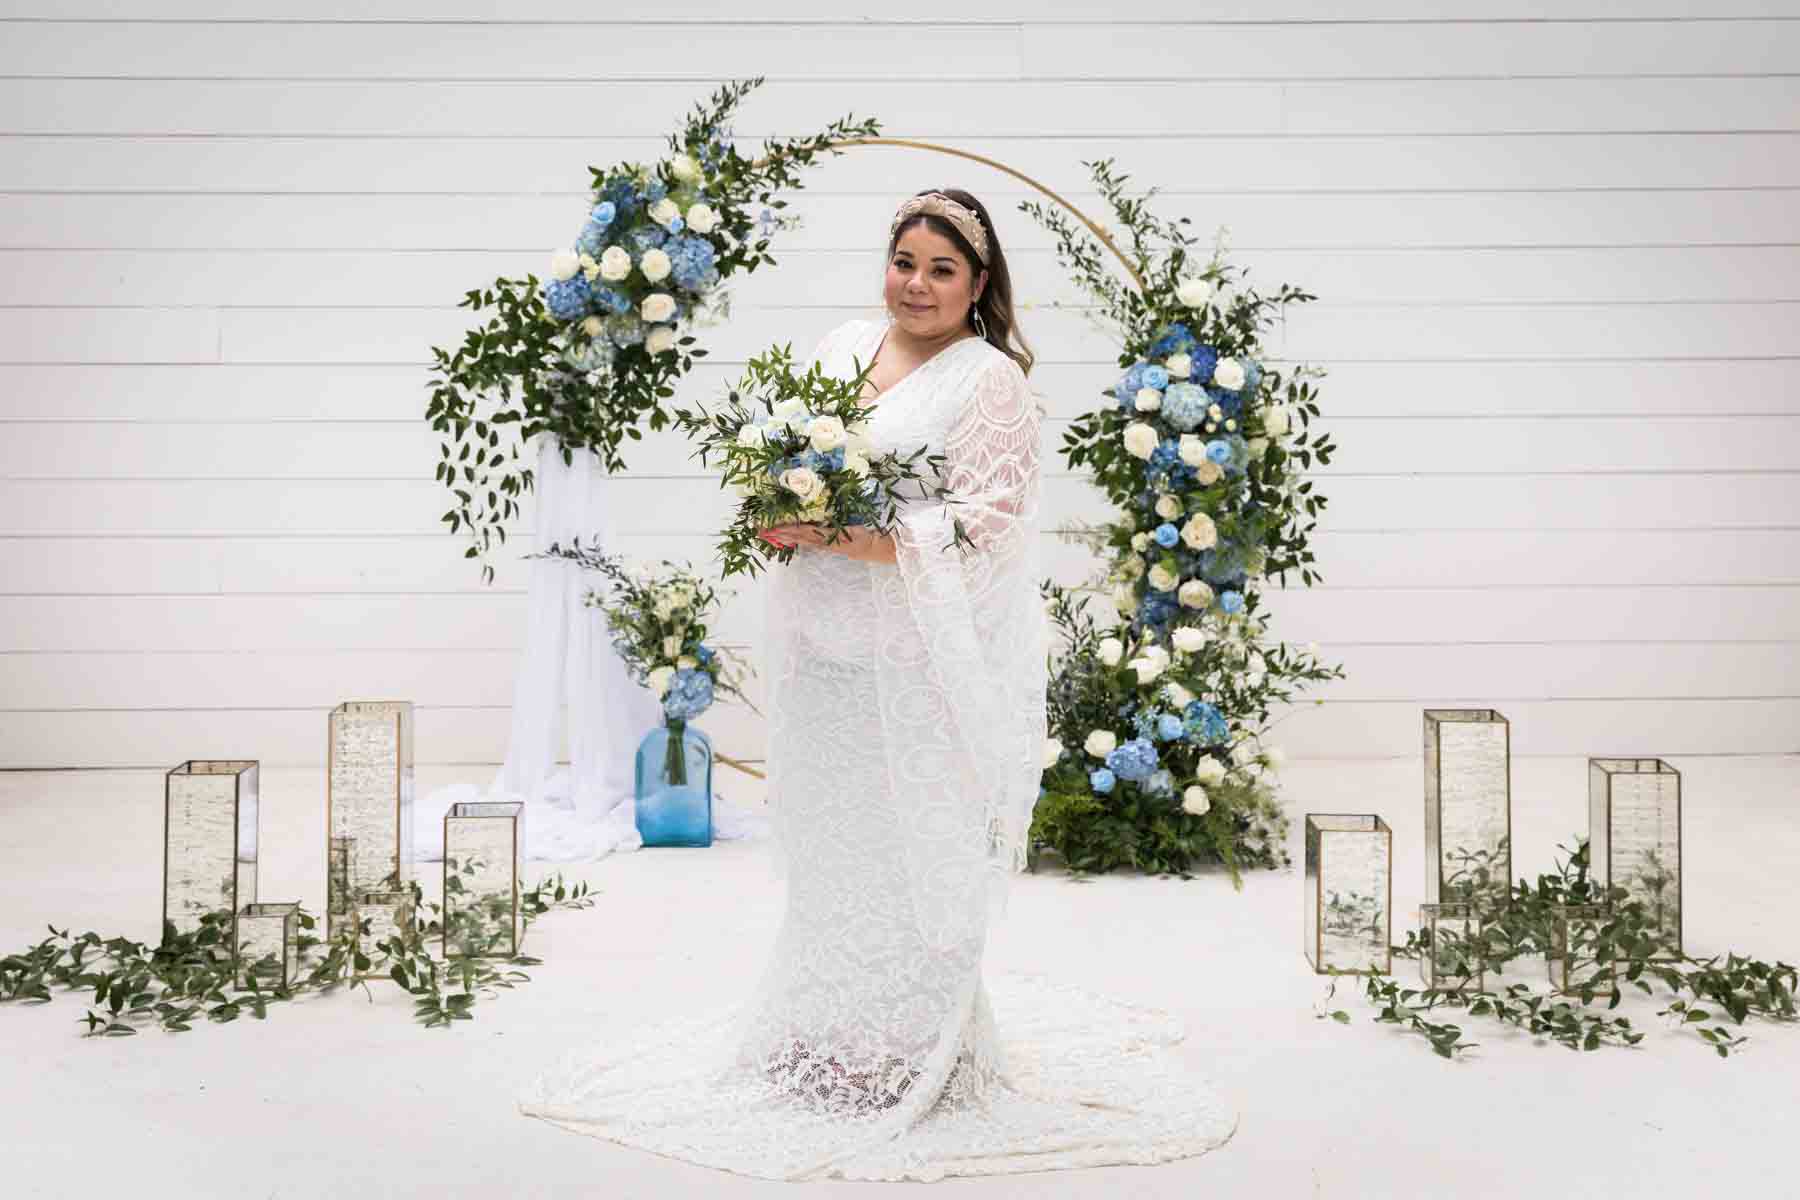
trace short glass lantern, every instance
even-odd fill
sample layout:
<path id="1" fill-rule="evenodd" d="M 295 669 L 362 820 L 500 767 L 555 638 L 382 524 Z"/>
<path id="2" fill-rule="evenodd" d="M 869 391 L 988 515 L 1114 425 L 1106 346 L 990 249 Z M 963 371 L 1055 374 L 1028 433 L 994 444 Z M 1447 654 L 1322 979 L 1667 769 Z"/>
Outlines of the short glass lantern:
<path id="1" fill-rule="evenodd" d="M 243 907 L 257 900 L 259 765 L 255 760 L 189 760 L 165 774 L 163 929 L 187 934 L 199 929 L 206 914 L 216 914 L 227 938 L 235 936 L 236 916 Z"/>
<path id="2" fill-rule="evenodd" d="M 636 827 L 645 846 L 706 847 L 712 845 L 712 745 L 704 733 L 681 719 L 670 719 L 648 733 L 637 748 L 635 782 Z"/>
<path id="3" fill-rule="evenodd" d="M 444 911 L 443 952 L 446 957 L 509 957 L 519 954 L 524 928 L 520 881 L 523 804 L 518 802 L 454 803 L 444 817 Z"/>
<path id="4" fill-rule="evenodd" d="M 1425 942 L 1419 957 L 1421 977 L 1426 987 L 1445 992 L 1484 991 L 1486 959 L 1482 915 L 1479 906 L 1467 902 L 1421 904 L 1420 919 Z"/>
<path id="5" fill-rule="evenodd" d="M 1305 951 L 1317 974 L 1362 973 L 1386 974 L 1391 972 L 1392 832 L 1379 815 L 1308 814 L 1305 819 L 1305 897 L 1303 922 Z"/>
<path id="6" fill-rule="evenodd" d="M 1621 888 L 1643 905 L 1649 920 L 1646 931 L 1658 941 L 1655 959 L 1679 958 L 1683 952 L 1681 868 L 1682 860 L 1680 773 L 1661 759 L 1589 758 L 1590 811 L 1589 820 L 1590 877 L 1598 889 Z"/>
<path id="7" fill-rule="evenodd" d="M 1492 908 L 1505 903 L 1511 891 L 1510 728 L 1506 718 L 1492 709 L 1428 709 L 1424 711 L 1426 902 L 1473 901 Z"/>
<path id="8" fill-rule="evenodd" d="M 404 890 L 413 878 L 413 705 L 404 701 L 356 701 L 339 704 L 328 717 L 327 833 L 333 855 L 341 844 L 345 857 L 341 880 L 335 871 L 327 876 L 335 887 L 347 887 L 350 898 L 371 890 Z M 327 917 L 347 911 L 350 902 L 338 893 L 328 897 Z"/>
<path id="9" fill-rule="evenodd" d="M 1613 917 L 1609 906 L 1601 904 L 1557 905 L 1551 912 L 1551 945 L 1547 960 L 1550 985 L 1555 992 L 1568 995 L 1611 993 L 1615 979 L 1615 954 L 1609 929 Z"/>
<path id="10" fill-rule="evenodd" d="M 238 915 L 236 928 L 237 974 L 239 988 L 249 988 L 253 978 L 259 989 L 285 989 L 294 985 L 299 977 L 300 904 L 296 902 L 282 903 L 255 903 L 246 905 Z"/>
<path id="11" fill-rule="evenodd" d="M 357 947 L 361 953 L 373 960 L 380 952 L 380 944 L 393 938 L 410 934 L 414 924 L 414 905 L 411 891 L 367 891 L 360 894 L 352 908 L 351 915 L 358 932 Z M 386 976 L 386 971 L 375 970 L 367 973 L 359 973 L 357 977 Z"/>

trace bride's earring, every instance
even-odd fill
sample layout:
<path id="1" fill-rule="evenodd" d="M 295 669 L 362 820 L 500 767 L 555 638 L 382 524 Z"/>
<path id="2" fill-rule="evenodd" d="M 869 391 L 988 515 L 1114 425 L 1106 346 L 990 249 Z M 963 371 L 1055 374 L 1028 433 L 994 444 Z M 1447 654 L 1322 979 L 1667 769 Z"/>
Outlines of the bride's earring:
<path id="1" fill-rule="evenodd" d="M 971 305 L 970 311 L 973 323 L 977 333 L 984 341 L 988 338 L 988 332 L 985 323 L 976 305 Z"/>

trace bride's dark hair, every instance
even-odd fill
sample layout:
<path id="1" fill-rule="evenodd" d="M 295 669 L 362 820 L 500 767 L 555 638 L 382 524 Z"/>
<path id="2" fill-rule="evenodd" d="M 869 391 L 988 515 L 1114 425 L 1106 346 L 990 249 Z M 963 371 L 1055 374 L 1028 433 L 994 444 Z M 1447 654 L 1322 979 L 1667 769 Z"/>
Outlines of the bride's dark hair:
<path id="1" fill-rule="evenodd" d="M 915 195 L 924 195 L 935 191 L 976 212 L 987 235 L 989 260 L 984 268 L 969 242 L 950 220 L 934 214 L 922 213 L 911 216 L 894 229 L 888 249 L 890 259 L 901 236 L 916 224 L 923 223 L 949 240 L 974 274 L 987 270 L 987 284 L 967 319 L 970 329 L 974 328 L 974 312 L 979 311 L 986 330 L 986 340 L 1018 364 L 1028 376 L 1036 358 L 1019 331 L 1013 305 L 1013 289 L 1007 262 L 994 225 L 982 203 L 967 191 L 955 188 L 927 189 Z"/>

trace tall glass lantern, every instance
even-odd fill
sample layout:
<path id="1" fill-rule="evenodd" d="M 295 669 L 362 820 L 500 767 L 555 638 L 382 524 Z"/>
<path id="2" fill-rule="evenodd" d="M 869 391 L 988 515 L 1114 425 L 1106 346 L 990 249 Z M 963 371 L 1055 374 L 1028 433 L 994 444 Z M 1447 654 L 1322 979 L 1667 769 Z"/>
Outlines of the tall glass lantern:
<path id="1" fill-rule="evenodd" d="M 1362 973 L 1388 974 L 1391 970 L 1392 830 L 1379 815 L 1308 814 L 1305 819 L 1305 860 L 1303 922 L 1305 952 L 1317 974 Z"/>
<path id="2" fill-rule="evenodd" d="M 1429 709 L 1424 711 L 1425 857 L 1427 902 L 1473 902 L 1487 909 L 1501 906 L 1511 893 L 1510 732 L 1506 718 L 1492 709 Z"/>
<path id="3" fill-rule="evenodd" d="M 1658 958 L 1679 957 L 1683 951 L 1681 868 L 1682 858 L 1680 773 L 1663 760 L 1653 758 L 1589 758 L 1589 827 L 1590 877 L 1599 888 L 1621 887 L 1643 904 L 1651 920 L 1648 932 L 1658 939 Z"/>
<path id="4" fill-rule="evenodd" d="M 403 701 L 360 701 L 341 704 L 331 712 L 328 723 L 327 868 L 332 887 L 349 891 L 327 897 L 327 927 L 347 911 L 363 891 L 403 890 L 413 880 L 413 705 Z"/>
<path id="5" fill-rule="evenodd" d="M 165 775 L 163 929 L 187 934 L 199 929 L 206 914 L 216 914 L 226 937 L 235 943 L 236 916 L 242 907 L 257 900 L 259 765 L 255 760 L 189 760 Z"/>

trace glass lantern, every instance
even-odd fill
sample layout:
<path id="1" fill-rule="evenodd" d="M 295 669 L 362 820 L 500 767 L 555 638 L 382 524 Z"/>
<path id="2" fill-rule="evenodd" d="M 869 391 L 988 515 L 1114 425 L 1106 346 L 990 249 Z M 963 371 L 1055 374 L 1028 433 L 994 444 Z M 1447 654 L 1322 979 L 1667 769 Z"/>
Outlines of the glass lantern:
<path id="1" fill-rule="evenodd" d="M 636 825 L 645 846 L 706 847 L 712 845 L 712 780 L 713 750 L 707 735 L 680 719 L 672 719 L 647 733 L 637 750 L 635 779 Z"/>
<path id="2" fill-rule="evenodd" d="M 1392 831 L 1385 821 L 1373 814 L 1308 814 L 1305 819 L 1304 930 L 1305 954 L 1318 974 L 1359 973 L 1386 974 L 1391 972 L 1391 891 Z"/>
<path id="3" fill-rule="evenodd" d="M 1681 781 L 1679 773 L 1662 759 L 1590 758 L 1589 763 L 1590 789 L 1589 832 L 1591 878 L 1601 889 L 1621 888 L 1642 905 L 1649 920 L 1648 934 L 1657 942 L 1654 959 L 1678 959 L 1683 953 L 1681 898 L 1682 894 Z"/>
<path id="4" fill-rule="evenodd" d="M 1474 903 L 1490 909 L 1503 906 L 1509 897 L 1511 880 L 1510 731 L 1506 718 L 1492 709 L 1428 709 L 1424 711 L 1424 743 L 1426 902 Z"/>
<path id="5" fill-rule="evenodd" d="M 257 900 L 259 781 L 259 763 L 253 760 L 188 760 L 165 775 L 163 928 L 182 935 L 200 930 L 208 914 L 218 919 L 225 937 L 235 940 L 236 913 Z"/>

